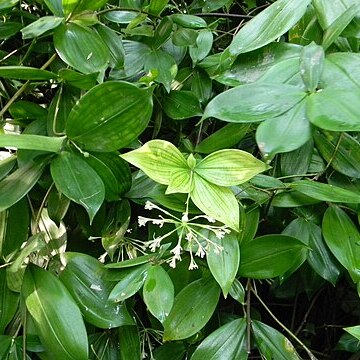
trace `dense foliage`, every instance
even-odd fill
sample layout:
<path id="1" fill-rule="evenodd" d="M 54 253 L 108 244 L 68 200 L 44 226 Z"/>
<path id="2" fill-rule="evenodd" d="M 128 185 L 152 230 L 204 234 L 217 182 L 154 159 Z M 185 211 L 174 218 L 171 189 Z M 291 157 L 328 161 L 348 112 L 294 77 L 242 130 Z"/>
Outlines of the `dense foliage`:
<path id="1" fill-rule="evenodd" d="M 135 0 L 0 0 L 0 307 L 0 359 L 56 359 L 60 360 L 113 359 L 199 360 L 208 359 L 357 359 L 360 352 L 360 239 L 359 226 L 360 180 L 360 6 L 357 0 L 285 0 L 269 1 L 197 0 L 191 1 Z"/>

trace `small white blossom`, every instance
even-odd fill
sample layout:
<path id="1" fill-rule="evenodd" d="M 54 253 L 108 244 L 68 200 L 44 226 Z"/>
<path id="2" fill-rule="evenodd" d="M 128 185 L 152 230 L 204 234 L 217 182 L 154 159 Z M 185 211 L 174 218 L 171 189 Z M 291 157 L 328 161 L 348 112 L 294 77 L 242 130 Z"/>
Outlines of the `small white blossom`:
<path id="1" fill-rule="evenodd" d="M 152 210 L 157 208 L 157 206 L 153 203 L 149 201 L 146 201 L 145 205 L 145 209 L 148 210 Z"/>
<path id="2" fill-rule="evenodd" d="M 193 258 L 192 258 L 190 262 L 190 264 L 188 268 L 189 270 L 198 269 L 198 265 L 196 263 Z"/>
<path id="3" fill-rule="evenodd" d="M 150 219 L 146 218 L 142 216 L 139 216 L 138 219 L 138 223 L 139 227 L 145 226 Z"/>
<path id="4" fill-rule="evenodd" d="M 201 258 L 205 258 L 204 257 L 206 253 L 203 247 L 199 244 L 198 245 L 198 249 L 196 253 L 194 254 L 197 256 Z"/>

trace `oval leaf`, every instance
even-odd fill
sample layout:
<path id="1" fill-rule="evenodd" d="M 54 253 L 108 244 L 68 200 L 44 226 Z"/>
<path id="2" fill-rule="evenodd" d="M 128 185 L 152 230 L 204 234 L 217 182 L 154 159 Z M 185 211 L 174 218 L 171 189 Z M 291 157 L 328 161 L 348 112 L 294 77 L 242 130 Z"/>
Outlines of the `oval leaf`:
<path id="1" fill-rule="evenodd" d="M 226 234 L 223 238 L 219 239 L 210 231 L 207 236 L 214 243 L 222 247 L 220 254 L 210 250 L 207 254 L 207 262 L 210 270 L 213 276 L 221 288 L 224 296 L 226 298 L 229 292 L 238 270 L 240 259 L 240 251 L 239 244 L 236 233 Z"/>
<path id="2" fill-rule="evenodd" d="M 48 31 L 53 29 L 60 25 L 64 20 L 63 18 L 54 16 L 44 16 L 32 23 L 22 29 L 21 30 L 23 39 L 27 39 L 37 37 L 43 34 Z"/>
<path id="3" fill-rule="evenodd" d="M 267 235 L 259 237 L 245 243 L 241 247 L 241 258 L 239 272 L 241 276 L 250 278 L 261 279 L 266 279 L 276 277 L 284 274 L 294 266 L 304 254 L 306 250 L 304 244 L 296 238 L 280 234 L 276 235 Z"/>
<path id="4" fill-rule="evenodd" d="M 79 309 L 69 293 L 59 279 L 47 271 L 35 266 L 30 265 L 25 272 L 22 288 L 22 295 L 25 301 L 26 307 L 33 319 L 41 339 L 48 352 L 52 354 L 53 358 L 57 360 L 88 360 L 88 345 L 86 329 Z"/>
<path id="5" fill-rule="evenodd" d="M 44 70 L 36 68 L 25 66 L 0 66 L 0 77 L 13 79 L 26 80 L 45 81 L 47 80 L 56 79 L 57 75 L 51 72 Z"/>
<path id="6" fill-rule="evenodd" d="M 261 12 L 246 24 L 242 28 L 235 37 L 230 45 L 230 53 L 234 56 L 257 49 L 272 42 L 290 29 L 299 21 L 304 14 L 311 0 L 278 0 Z"/>
<path id="7" fill-rule="evenodd" d="M 198 208 L 207 215 L 222 222 L 226 225 L 235 230 L 238 231 L 239 227 L 239 206 L 236 198 L 233 192 L 229 188 L 218 186 L 209 182 L 198 175 L 194 173 L 193 182 L 193 188 L 190 194 L 191 195 L 191 199 Z"/>
<path id="8" fill-rule="evenodd" d="M 302 100 L 306 94 L 295 86 L 282 84 L 258 83 L 242 85 L 223 92 L 210 101 L 206 107 L 204 112 L 203 119 L 211 117 L 230 122 L 255 122 L 278 116 L 292 108 L 294 105 Z"/>
<path id="9" fill-rule="evenodd" d="M 287 338 L 275 329 L 265 324 L 258 321 L 252 321 L 252 328 L 255 338 L 255 340 L 258 346 L 260 351 L 266 358 L 280 360 L 301 360 L 294 347 Z"/>
<path id="10" fill-rule="evenodd" d="M 185 339 L 195 334 L 204 327 L 207 322 L 208 322 L 214 311 L 218 301 L 220 293 L 220 289 L 215 281 L 210 278 L 206 279 L 200 279 L 193 282 L 183 288 L 176 297 L 171 312 L 163 324 L 164 326 L 164 332 L 163 339 L 164 341 Z"/>
<path id="11" fill-rule="evenodd" d="M 110 57 L 108 48 L 101 38 L 94 30 L 72 23 L 68 23 L 57 28 L 54 34 L 54 42 L 55 48 L 59 56 L 65 63 L 86 74 L 98 72 L 106 68 Z"/>
<path id="12" fill-rule="evenodd" d="M 58 190 L 71 200 L 83 206 L 89 215 L 90 223 L 91 223 L 95 215 L 104 201 L 105 193 L 104 185 L 101 179 L 95 171 L 81 157 L 69 152 L 64 151 L 58 155 L 58 157 L 51 162 L 50 168 L 52 177 Z"/>
<path id="13" fill-rule="evenodd" d="M 211 360 L 215 360 L 232 359 L 243 360 L 247 359 L 248 354 L 246 348 L 246 319 L 243 318 L 232 321 L 222 326 L 213 332 L 203 340 L 192 355 L 191 360 L 202 360 L 206 359 Z"/>
<path id="14" fill-rule="evenodd" d="M 134 85 L 124 82 L 106 82 L 93 88 L 85 95 L 80 100 L 73 108 L 69 115 L 66 127 L 66 132 L 69 138 L 88 150 L 103 152 L 110 152 L 126 146 L 138 137 L 144 130 L 147 126 L 152 113 L 152 89 L 140 89 Z M 101 104 L 97 101 L 101 98 Z"/>
<path id="15" fill-rule="evenodd" d="M 122 155 L 122 158 L 143 171 L 152 179 L 161 184 L 168 185 L 170 184 L 172 172 L 181 170 L 188 171 L 189 168 L 185 159 L 181 153 L 172 143 L 162 140 L 151 140 L 138 149 L 132 151 Z"/>
<path id="16" fill-rule="evenodd" d="M 163 322 L 170 312 L 173 305 L 174 299 L 174 286 L 171 279 L 165 270 L 159 265 L 155 265 L 148 270 L 146 279 L 144 283 L 143 290 L 143 295 L 144 301 L 152 315 L 153 315 L 161 322 Z"/>
<path id="17" fill-rule="evenodd" d="M 323 235 L 328 246 L 339 262 L 348 270 L 350 275 L 354 282 L 359 282 L 360 278 L 360 249 L 359 245 L 360 241 L 360 234 L 356 227 L 346 213 L 340 208 L 335 206 L 331 206 L 325 212 L 322 225 Z"/>
<path id="18" fill-rule="evenodd" d="M 108 329 L 125 325 L 133 325 L 133 320 L 127 311 L 125 304 L 116 304 L 108 302 L 108 297 L 113 286 L 113 282 L 109 282 L 104 279 L 106 271 L 103 265 L 96 259 L 88 255 L 77 253 L 66 253 L 61 255 L 61 260 L 65 267 L 59 277 L 62 282 L 66 287 L 78 305 L 86 321 L 100 328 Z"/>
<path id="19" fill-rule="evenodd" d="M 220 186 L 231 186 L 240 184 L 246 182 L 256 175 L 268 169 L 267 165 L 254 157 L 253 155 L 241 150 L 229 149 L 227 150 L 219 150 L 209 155 L 195 166 L 194 171 L 203 178 L 210 182 Z"/>

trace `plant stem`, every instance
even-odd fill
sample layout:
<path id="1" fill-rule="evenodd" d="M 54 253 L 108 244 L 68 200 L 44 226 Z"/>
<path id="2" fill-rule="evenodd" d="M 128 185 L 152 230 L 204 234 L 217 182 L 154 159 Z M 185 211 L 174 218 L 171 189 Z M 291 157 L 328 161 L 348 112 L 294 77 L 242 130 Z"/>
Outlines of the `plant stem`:
<path id="1" fill-rule="evenodd" d="M 247 293 L 246 308 L 246 312 L 247 332 L 247 353 L 250 354 L 251 352 L 251 311 L 250 313 L 251 307 L 251 292 L 252 288 L 251 286 L 250 279 L 248 279 L 246 287 Z"/>
<path id="2" fill-rule="evenodd" d="M 279 326 L 283 328 L 294 340 L 305 350 L 311 360 L 318 360 L 307 346 L 289 329 L 276 317 L 263 301 L 259 296 L 254 290 L 252 287 L 251 290 L 260 303 Z"/>

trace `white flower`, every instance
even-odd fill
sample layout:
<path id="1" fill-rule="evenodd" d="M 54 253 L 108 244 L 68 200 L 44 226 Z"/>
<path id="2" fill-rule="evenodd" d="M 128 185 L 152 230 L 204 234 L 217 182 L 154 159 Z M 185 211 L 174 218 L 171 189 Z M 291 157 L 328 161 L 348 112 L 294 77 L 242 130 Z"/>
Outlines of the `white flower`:
<path id="1" fill-rule="evenodd" d="M 148 210 L 152 210 L 158 207 L 153 203 L 149 201 L 146 201 L 145 205 L 145 209 Z"/>
<path id="2" fill-rule="evenodd" d="M 203 247 L 199 244 L 198 245 L 198 249 L 196 253 L 194 254 L 197 256 L 201 258 L 203 258 L 204 257 L 206 253 Z"/>
<path id="3" fill-rule="evenodd" d="M 138 223 L 139 227 L 145 226 L 150 219 L 146 218 L 142 216 L 139 216 L 138 219 Z"/>

